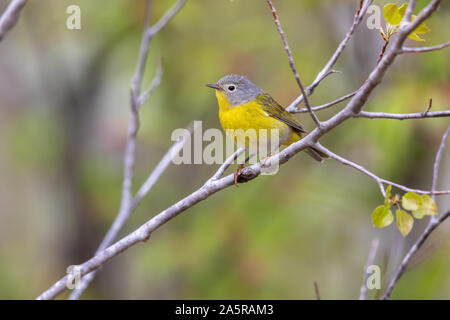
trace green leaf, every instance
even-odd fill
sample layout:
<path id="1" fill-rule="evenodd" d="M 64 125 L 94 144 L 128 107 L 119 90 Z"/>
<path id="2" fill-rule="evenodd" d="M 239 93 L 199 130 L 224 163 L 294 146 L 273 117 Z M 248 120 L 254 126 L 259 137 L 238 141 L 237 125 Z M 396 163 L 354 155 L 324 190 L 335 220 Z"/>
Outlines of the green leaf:
<path id="1" fill-rule="evenodd" d="M 402 198 L 402 205 L 404 209 L 412 211 L 418 210 L 422 205 L 422 197 L 419 195 L 413 192 L 407 192 Z"/>
<path id="2" fill-rule="evenodd" d="M 387 3 L 383 8 L 383 15 L 385 19 L 389 24 L 393 25 L 397 25 L 401 22 L 402 18 L 402 16 L 399 11 L 397 4 Z"/>
<path id="3" fill-rule="evenodd" d="M 394 218 L 392 213 L 391 212 L 389 207 L 384 205 L 380 205 L 382 206 L 379 206 L 373 211 L 372 216 L 372 221 L 374 226 L 376 227 L 383 228 L 390 225 L 393 221 Z"/>
<path id="4" fill-rule="evenodd" d="M 404 17 L 406 10 L 406 9 L 408 5 L 409 4 L 405 3 L 403 4 L 402 4 L 398 10 L 400 15 L 401 15 L 402 19 Z"/>
<path id="5" fill-rule="evenodd" d="M 415 33 L 412 33 L 407 37 L 416 41 L 426 41 L 423 39 Z"/>
<path id="6" fill-rule="evenodd" d="M 423 34 L 428 32 L 432 30 L 428 28 L 425 24 L 426 23 L 422 23 L 412 32 L 418 34 Z M 412 20 L 416 19 L 415 18 L 415 16 L 413 16 Z"/>
<path id="7" fill-rule="evenodd" d="M 397 228 L 403 236 L 406 236 L 410 232 L 412 228 L 414 223 L 414 219 L 406 212 L 400 209 L 396 209 L 396 224 Z"/>
<path id="8" fill-rule="evenodd" d="M 414 216 L 419 219 L 423 218 L 426 215 L 433 215 L 437 214 L 437 207 L 435 202 L 430 196 L 426 195 L 421 195 L 422 201 L 422 205 L 415 211 L 413 213 Z"/>
<path id="9" fill-rule="evenodd" d="M 385 196 L 385 200 L 384 205 L 388 207 L 390 207 L 390 203 L 391 193 L 392 186 L 390 185 L 389 185 L 386 190 Z"/>

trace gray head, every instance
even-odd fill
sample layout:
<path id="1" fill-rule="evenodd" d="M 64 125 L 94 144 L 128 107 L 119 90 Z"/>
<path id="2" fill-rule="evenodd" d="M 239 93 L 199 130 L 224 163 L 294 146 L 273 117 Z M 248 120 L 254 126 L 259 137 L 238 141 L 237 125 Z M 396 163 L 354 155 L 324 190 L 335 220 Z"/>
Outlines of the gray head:
<path id="1" fill-rule="evenodd" d="M 233 106 L 239 105 L 255 99 L 258 95 L 263 93 L 261 89 L 256 85 L 250 81 L 247 77 L 240 75 L 233 74 L 229 74 L 220 79 L 217 83 L 213 84 L 207 84 L 206 86 L 217 90 L 223 92 L 226 96 L 229 103 Z"/>

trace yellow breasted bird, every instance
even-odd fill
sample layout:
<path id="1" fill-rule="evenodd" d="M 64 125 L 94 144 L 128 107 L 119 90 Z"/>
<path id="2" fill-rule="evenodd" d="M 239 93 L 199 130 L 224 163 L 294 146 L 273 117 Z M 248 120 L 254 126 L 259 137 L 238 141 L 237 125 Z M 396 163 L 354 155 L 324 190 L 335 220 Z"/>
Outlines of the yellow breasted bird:
<path id="1" fill-rule="evenodd" d="M 302 134 L 306 132 L 295 118 L 279 104 L 268 94 L 263 92 L 258 86 L 253 83 L 245 76 L 233 74 L 229 74 L 220 79 L 217 83 L 205 85 L 216 90 L 216 95 L 219 106 L 219 119 L 223 128 L 227 133 L 227 129 L 235 130 L 240 129 L 244 131 L 250 129 L 254 129 L 258 135 L 260 129 L 264 129 L 270 132 L 271 129 L 278 129 L 280 146 L 282 145 L 287 146 L 301 139 Z M 323 158 L 328 156 L 313 147 L 308 147 L 305 151 L 317 161 L 322 162 Z M 247 137 L 241 137 L 235 134 L 234 138 L 237 145 L 249 148 Z M 243 166 L 241 164 L 235 174 L 235 184 Z"/>

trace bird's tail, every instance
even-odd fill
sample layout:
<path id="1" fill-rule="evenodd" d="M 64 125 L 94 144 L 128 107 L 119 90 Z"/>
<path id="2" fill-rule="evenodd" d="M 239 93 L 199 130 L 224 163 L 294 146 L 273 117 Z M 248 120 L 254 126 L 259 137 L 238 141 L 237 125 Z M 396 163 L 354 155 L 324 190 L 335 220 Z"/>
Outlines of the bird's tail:
<path id="1" fill-rule="evenodd" d="M 317 161 L 322 162 L 324 158 L 329 158 L 329 156 L 314 147 L 309 147 L 305 149 L 306 153 L 311 156 L 311 157 Z"/>

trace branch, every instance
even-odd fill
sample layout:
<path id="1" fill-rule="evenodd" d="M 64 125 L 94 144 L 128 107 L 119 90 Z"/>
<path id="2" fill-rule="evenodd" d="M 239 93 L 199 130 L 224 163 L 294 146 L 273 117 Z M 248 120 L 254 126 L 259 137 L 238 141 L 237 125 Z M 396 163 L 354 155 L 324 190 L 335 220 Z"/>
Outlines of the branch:
<path id="1" fill-rule="evenodd" d="M 448 137 L 450 133 L 450 125 L 442 137 L 440 145 L 436 154 L 436 156 L 433 168 L 432 191 L 436 191 L 438 176 L 440 164 L 442 157 L 442 153 L 445 147 L 446 142 Z M 432 216 L 430 222 L 430 223 L 437 219 L 437 217 L 436 216 Z M 433 199 L 435 198 L 433 195 Z"/>
<path id="2" fill-rule="evenodd" d="M 12 0 L 5 11 L 0 17 L 0 41 L 1 41 L 7 32 L 13 28 L 16 24 L 20 16 L 20 14 L 27 2 L 27 0 Z"/>
<path id="3" fill-rule="evenodd" d="M 429 52 L 443 49 L 449 46 L 450 46 L 450 41 L 439 45 L 427 47 L 418 47 L 414 48 L 408 47 L 403 47 L 400 51 L 400 53 L 416 53 Z"/>
<path id="4" fill-rule="evenodd" d="M 277 154 L 278 162 L 281 166 L 298 153 L 306 148 L 317 144 L 318 139 L 360 111 L 373 91 L 382 80 L 385 73 L 396 57 L 408 34 L 435 11 L 440 0 L 434 0 L 423 9 L 414 21 L 408 24 L 398 32 L 398 36 L 392 46 L 383 57 L 378 65 L 376 65 L 362 86 L 344 108 L 331 118 L 323 123 L 321 128 L 316 128 L 302 139 L 290 145 Z M 102 251 L 92 258 L 80 265 L 78 269 L 83 276 L 95 270 L 120 253 L 139 242 L 146 241 L 154 231 L 176 216 L 219 191 L 234 185 L 234 173 L 217 180 L 209 180 L 203 186 L 186 197 L 155 216 L 136 230 Z M 40 295 L 37 299 L 52 299 L 65 290 L 68 274 L 54 284 L 46 291 Z M 238 182 L 248 182 L 258 177 L 261 172 L 261 165 L 258 163 L 242 169 Z M 424 191 L 411 189 L 407 190 L 419 193 L 431 193 Z M 442 192 L 437 191 L 432 194 L 439 194 L 450 193 L 450 191 Z M 381 179 L 385 184 L 390 182 Z M 265 164 L 270 166 L 270 162 Z"/>
<path id="5" fill-rule="evenodd" d="M 112 225 L 96 252 L 94 256 L 106 249 L 113 242 L 133 211 L 169 164 L 171 160 L 171 155 L 170 151 L 161 161 L 138 192 L 137 196 L 133 199 L 131 191 L 134 172 L 136 141 L 139 125 L 139 108 L 151 95 L 159 85 L 161 81 L 163 73 L 161 62 L 159 63 L 154 77 L 148 89 L 140 95 L 142 79 L 148 54 L 149 45 L 151 40 L 168 22 L 181 8 L 186 0 L 180 0 L 152 27 L 149 26 L 150 16 L 149 11 L 150 1 L 146 1 L 146 15 L 144 25 L 144 30 L 140 48 L 138 61 L 136 71 L 133 77 L 132 86 L 130 97 L 131 113 L 129 121 L 128 132 L 124 156 L 124 172 L 121 201 L 119 211 Z M 93 279 L 96 273 L 92 273 L 87 277 L 81 279 L 80 288 L 73 291 L 69 299 L 78 299 Z M 170 148 L 180 148 L 184 143 L 184 141 L 179 141 Z"/>
<path id="6" fill-rule="evenodd" d="M 215 174 L 210 178 L 210 181 L 213 181 L 218 179 L 222 177 L 224 173 L 231 164 L 237 159 L 239 155 L 243 153 L 246 150 L 243 148 L 239 148 L 238 150 L 229 157 L 228 158 L 219 168 Z"/>
<path id="7" fill-rule="evenodd" d="M 435 216 L 431 217 L 427 226 L 424 231 L 411 248 L 405 256 L 402 262 L 397 270 L 388 287 L 385 292 L 381 298 L 384 300 L 389 298 L 391 294 L 393 289 L 398 281 L 405 271 L 408 264 L 413 255 L 417 252 L 434 229 L 438 226 L 450 215 L 450 211 L 439 217 Z M 442 152 L 445 147 L 446 141 L 450 133 L 450 126 L 449 126 L 443 136 L 440 145 L 436 154 L 433 170 L 432 191 L 435 191 L 436 188 L 438 175 L 440 162 L 442 157 Z"/>
<path id="8" fill-rule="evenodd" d="M 360 6 L 355 14 L 354 20 L 352 25 L 341 42 L 332 56 L 325 66 L 318 74 L 313 82 L 306 90 L 308 95 L 312 94 L 315 89 L 320 83 L 320 82 L 330 74 L 334 72 L 333 67 L 344 50 L 347 44 L 351 38 L 355 31 L 357 27 L 361 22 L 373 0 L 369 0 L 364 3 L 362 0 L 360 2 Z M 302 94 L 293 101 L 286 109 L 286 110 L 291 112 L 295 110 L 298 105 L 303 101 L 304 95 Z"/>
<path id="9" fill-rule="evenodd" d="M 182 137 L 177 142 L 176 141 L 163 157 L 144 183 L 139 190 L 127 210 L 119 213 L 111 226 L 102 242 L 94 255 L 96 255 L 103 250 L 108 247 L 117 236 L 131 214 L 140 203 L 170 164 L 172 162 L 173 156 L 181 150 L 186 141 Z M 78 299 L 94 278 L 96 274 L 96 270 L 82 278 L 79 288 L 73 291 L 69 298 L 72 300 Z"/>
<path id="10" fill-rule="evenodd" d="M 384 300 L 389 299 L 393 289 L 396 284 L 405 271 L 407 266 L 409 262 L 413 256 L 421 247 L 425 241 L 434 230 L 446 219 L 450 216 L 450 211 L 448 211 L 442 215 L 434 222 L 430 223 L 424 231 L 416 241 L 408 252 L 405 256 L 402 262 L 396 272 L 388 287 L 385 292 L 380 299 Z"/>
<path id="11" fill-rule="evenodd" d="M 450 117 L 450 110 L 446 110 L 444 111 L 440 111 L 420 113 L 411 113 L 403 114 L 393 113 L 375 112 L 371 112 L 361 111 L 353 116 L 355 118 L 384 119 L 395 119 L 399 120 L 414 119 L 434 118 L 441 117 Z"/>
<path id="12" fill-rule="evenodd" d="M 367 270 L 369 266 L 373 265 L 375 260 L 379 244 L 379 240 L 378 238 L 374 238 L 371 243 L 367 262 L 365 268 L 364 273 L 363 282 L 360 289 L 360 293 L 359 300 L 366 300 L 367 292 L 367 280 L 369 275 L 368 274 Z"/>
<path id="13" fill-rule="evenodd" d="M 388 180 L 379 177 L 373 173 L 362 166 L 357 164 L 338 155 L 332 152 L 318 143 L 313 146 L 316 148 L 327 155 L 327 156 L 340 162 L 345 165 L 347 165 L 363 173 L 369 177 L 377 183 L 383 196 L 385 196 L 384 185 L 390 185 L 406 192 L 414 192 L 420 194 L 435 195 L 439 195 L 450 194 L 450 190 L 444 190 L 440 191 L 432 190 L 428 191 L 424 190 L 410 188 Z"/>
<path id="14" fill-rule="evenodd" d="M 356 91 L 354 91 L 335 100 L 325 104 L 319 106 L 313 107 L 312 108 L 313 111 L 317 111 L 325 109 L 335 105 L 352 97 L 358 92 Z M 306 108 L 302 108 L 300 109 L 296 109 L 290 112 L 293 113 L 304 113 L 308 112 L 308 109 Z"/>
<path id="15" fill-rule="evenodd" d="M 163 74 L 163 71 L 162 60 L 160 60 L 157 66 L 155 74 L 149 86 L 145 92 L 141 94 L 138 100 L 138 105 L 140 106 L 148 100 L 156 89 L 158 88 L 161 83 Z"/>
<path id="16" fill-rule="evenodd" d="M 301 82 L 300 77 L 296 69 L 295 65 L 290 48 L 287 42 L 287 40 L 281 26 L 276 10 L 271 0 L 267 0 L 268 5 L 271 9 L 274 20 L 277 30 L 281 37 L 286 53 L 287 53 L 290 67 L 295 77 L 297 83 L 300 89 L 305 102 L 306 107 L 317 127 L 320 128 L 322 124 L 313 111 L 308 100 L 307 95 L 303 86 Z"/>

